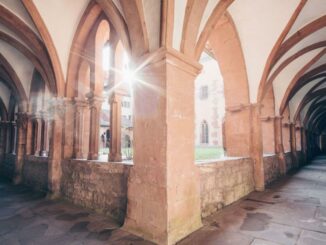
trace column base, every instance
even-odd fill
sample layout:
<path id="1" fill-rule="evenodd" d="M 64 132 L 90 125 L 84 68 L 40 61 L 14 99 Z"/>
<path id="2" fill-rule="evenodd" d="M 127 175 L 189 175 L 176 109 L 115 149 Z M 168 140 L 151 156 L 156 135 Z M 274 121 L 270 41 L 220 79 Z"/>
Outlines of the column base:
<path id="1" fill-rule="evenodd" d="M 12 182 L 13 182 L 14 185 L 18 185 L 22 183 L 22 176 L 19 175 L 14 177 Z"/>
<path id="2" fill-rule="evenodd" d="M 122 157 L 121 154 L 110 154 L 109 157 L 109 161 L 112 162 L 121 162 L 122 161 Z"/>
<path id="3" fill-rule="evenodd" d="M 61 198 L 61 194 L 57 192 L 48 192 L 46 196 L 46 199 L 51 200 L 57 200 Z"/>
<path id="4" fill-rule="evenodd" d="M 279 153 L 277 154 L 278 158 L 280 171 L 281 176 L 287 175 L 286 174 L 287 170 L 286 169 L 286 162 L 284 153 Z"/>
<path id="5" fill-rule="evenodd" d="M 77 159 L 84 159 L 84 154 L 80 152 L 79 152 L 75 154 L 74 153 L 74 158 Z"/>
<path id="6" fill-rule="evenodd" d="M 88 153 L 87 161 L 88 160 L 98 160 L 98 153 Z"/>

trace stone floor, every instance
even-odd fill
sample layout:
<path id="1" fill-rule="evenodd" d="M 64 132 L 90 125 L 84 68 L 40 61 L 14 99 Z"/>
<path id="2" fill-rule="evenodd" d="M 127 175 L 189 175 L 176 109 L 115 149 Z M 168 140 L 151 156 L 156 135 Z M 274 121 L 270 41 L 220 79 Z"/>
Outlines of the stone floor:
<path id="1" fill-rule="evenodd" d="M 101 244 L 124 245 L 150 245 L 151 243 L 146 241 L 120 229 L 118 224 L 106 217 L 63 201 L 52 201 L 44 199 L 44 194 L 32 192 L 27 188 L 20 186 L 13 186 L 6 182 L 0 181 L 0 245 L 53 245 L 79 245 L 84 244 L 90 245 Z"/>
<path id="2" fill-rule="evenodd" d="M 310 164 L 304 167 L 299 171 L 273 185 L 262 193 L 253 193 L 244 199 L 228 207 L 204 220 L 204 227 L 182 240 L 178 245 L 238 245 L 326 245 L 326 156 L 317 158 Z"/>
<path id="3" fill-rule="evenodd" d="M 250 245 L 275 245 L 279 244 L 290 245 L 326 245 L 326 157 L 318 157 L 311 164 L 306 166 L 299 171 L 273 185 L 263 193 L 253 193 L 244 199 L 205 219 L 203 227 L 178 243 L 178 245 Z M 0 182 L 0 244 L 8 245 L 23 244 L 40 244 L 53 245 L 67 244 L 72 245 L 79 244 L 146 245 L 151 243 L 143 240 L 120 229 L 116 223 L 106 217 L 62 201 L 51 201 L 44 199 L 43 193 L 34 193 L 23 187 L 10 185 L 4 182 Z"/>

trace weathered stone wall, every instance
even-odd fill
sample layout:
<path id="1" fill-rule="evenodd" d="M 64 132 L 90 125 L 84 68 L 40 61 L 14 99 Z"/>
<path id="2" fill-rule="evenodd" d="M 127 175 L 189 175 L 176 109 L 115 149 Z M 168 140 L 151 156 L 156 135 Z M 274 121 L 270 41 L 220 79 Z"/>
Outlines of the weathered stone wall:
<path id="1" fill-rule="evenodd" d="M 14 154 L 5 154 L 4 159 L 5 160 L 1 163 L 0 164 L 0 175 L 6 178 L 11 179 L 12 179 L 14 175 L 15 167 L 16 155 Z"/>
<path id="2" fill-rule="evenodd" d="M 64 197 L 76 204 L 93 209 L 104 214 L 112 217 L 121 223 L 123 222 L 126 213 L 127 201 L 127 184 L 129 173 L 130 165 L 110 163 L 103 163 L 87 161 L 69 160 L 65 160 L 62 164 L 62 174 L 61 191 Z"/>
<path id="3" fill-rule="evenodd" d="M 299 166 L 301 166 L 305 165 L 304 159 L 304 155 L 303 151 L 297 151 L 298 160 L 299 162 Z"/>
<path id="4" fill-rule="evenodd" d="M 264 156 L 263 160 L 264 164 L 264 168 L 265 184 L 267 185 L 271 183 L 280 177 L 280 171 L 278 159 L 277 155 L 273 155 L 269 156 Z"/>
<path id="5" fill-rule="evenodd" d="M 254 190 L 253 161 L 249 158 L 240 158 L 238 159 L 233 159 L 204 164 L 198 164 L 201 176 L 200 182 L 201 188 L 201 199 L 202 217 L 205 217 L 234 202 L 245 196 Z"/>
<path id="6" fill-rule="evenodd" d="M 24 160 L 23 173 L 23 183 L 28 186 L 32 187 L 34 189 L 43 191 L 47 191 L 48 187 L 48 159 L 47 157 L 25 156 Z"/>
<path id="7" fill-rule="evenodd" d="M 291 170 L 293 167 L 292 157 L 292 153 L 290 152 L 286 152 L 285 155 L 286 164 L 286 168 L 287 172 Z"/>

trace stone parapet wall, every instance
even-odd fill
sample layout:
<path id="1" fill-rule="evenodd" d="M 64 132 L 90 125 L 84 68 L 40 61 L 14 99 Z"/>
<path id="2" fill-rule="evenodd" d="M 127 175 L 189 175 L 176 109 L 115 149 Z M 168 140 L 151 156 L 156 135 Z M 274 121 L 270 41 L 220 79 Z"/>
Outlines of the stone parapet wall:
<path id="1" fill-rule="evenodd" d="M 280 176 L 280 168 L 278 159 L 277 155 L 273 155 L 269 156 L 264 156 L 263 160 L 264 164 L 264 170 L 265 184 L 267 185 L 278 179 Z"/>
<path id="2" fill-rule="evenodd" d="M 25 156 L 24 160 L 23 173 L 22 171 L 23 178 L 22 176 L 23 182 L 24 184 L 37 190 L 46 191 L 48 190 L 48 159 L 47 157 Z"/>
<path id="3" fill-rule="evenodd" d="M 253 161 L 249 158 L 240 158 L 238 159 L 234 159 L 218 161 L 213 163 L 202 164 L 198 164 L 200 171 L 201 200 L 202 216 L 203 218 L 234 202 L 245 196 L 254 190 Z"/>
<path id="4" fill-rule="evenodd" d="M 11 180 L 12 179 L 14 175 L 15 167 L 16 155 L 14 154 L 5 154 L 3 162 L 0 163 L 0 175 L 3 177 Z"/>
<path id="5" fill-rule="evenodd" d="M 123 223 L 126 212 L 127 204 L 127 186 L 129 171 L 132 166 L 124 164 L 108 163 L 102 163 L 89 161 L 65 160 L 62 164 L 62 174 L 61 191 L 64 197 L 76 204 L 104 213 L 104 214 L 112 217 L 121 223 Z"/>
<path id="6" fill-rule="evenodd" d="M 291 152 L 287 152 L 283 155 L 285 155 L 286 167 L 286 172 L 291 171 L 289 170 L 293 169 L 293 166 L 294 164 L 292 160 L 292 154 Z"/>

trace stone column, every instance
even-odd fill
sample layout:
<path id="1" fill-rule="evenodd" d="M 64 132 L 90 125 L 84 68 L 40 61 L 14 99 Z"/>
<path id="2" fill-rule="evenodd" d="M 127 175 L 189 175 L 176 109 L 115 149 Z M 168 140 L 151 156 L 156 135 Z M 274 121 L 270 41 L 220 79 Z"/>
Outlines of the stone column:
<path id="1" fill-rule="evenodd" d="M 251 158 L 253 159 L 254 163 L 254 173 L 255 187 L 256 191 L 264 191 L 265 187 L 264 165 L 263 160 L 263 150 L 262 133 L 262 129 L 260 111 L 260 104 L 252 104 L 250 107 L 251 118 L 250 123 L 251 121 L 251 141 L 250 148 Z"/>
<path id="2" fill-rule="evenodd" d="M 84 111 L 87 105 L 86 101 L 85 101 L 81 99 L 75 98 L 73 104 L 74 102 L 75 110 L 75 118 L 74 137 L 73 156 L 73 158 L 77 159 L 81 159 L 84 158 L 83 150 L 84 122 Z"/>
<path id="3" fill-rule="evenodd" d="M 296 148 L 296 130 L 295 125 L 294 123 L 290 123 L 290 141 L 291 151 L 292 161 L 293 166 L 297 168 L 299 166 L 298 161 L 297 153 Z"/>
<path id="4" fill-rule="evenodd" d="M 250 105 L 241 105 L 229 107 L 226 108 L 225 118 L 224 125 L 224 129 L 223 133 L 227 136 L 223 139 L 223 144 L 226 150 L 226 155 L 228 156 L 239 157 L 250 156 L 250 139 L 251 131 L 250 133 L 251 128 L 250 121 Z M 239 127 L 239 122 L 241 122 L 241 127 Z"/>
<path id="5" fill-rule="evenodd" d="M 43 157 L 48 157 L 49 149 L 49 121 L 48 116 L 44 111 L 42 114 L 42 132 L 43 132 L 42 136 L 41 149 L 41 154 L 39 154 Z"/>
<path id="6" fill-rule="evenodd" d="M 90 109 L 90 120 L 91 118 L 90 125 L 90 136 L 89 145 L 88 160 L 96 160 L 98 159 L 99 147 L 99 134 L 100 120 L 100 116 L 103 99 L 102 97 L 96 96 L 92 94 L 88 96 L 88 100 Z"/>
<path id="7" fill-rule="evenodd" d="M 110 100 L 110 137 L 111 135 L 110 142 L 110 148 L 109 161 L 118 162 L 122 160 L 121 151 L 121 107 L 122 97 L 121 95 L 117 93 L 113 93 Z"/>
<path id="8" fill-rule="evenodd" d="M 73 153 L 74 135 L 75 113 L 75 109 L 73 100 L 69 98 L 65 98 L 64 101 L 64 108 L 65 112 L 64 117 L 64 143 L 63 141 L 64 147 L 64 151 L 63 153 L 64 159 L 69 159 L 73 158 Z"/>
<path id="9" fill-rule="evenodd" d="M 10 122 L 10 153 L 12 154 L 16 154 L 16 140 L 17 132 L 16 134 L 17 128 L 17 126 L 15 121 L 11 121 L 13 122 Z"/>
<path id="10" fill-rule="evenodd" d="M 15 165 L 15 169 L 14 178 L 13 180 L 14 184 L 20 184 L 22 181 L 22 175 L 24 160 L 26 141 L 26 131 L 28 118 L 26 113 L 17 113 L 17 142 L 16 146 L 17 150 Z"/>
<path id="11" fill-rule="evenodd" d="M 303 153 L 304 159 L 304 163 L 302 164 L 306 164 L 307 162 L 307 144 L 306 131 L 304 127 L 301 127 L 301 149 Z"/>
<path id="12" fill-rule="evenodd" d="M 194 81 L 201 68 L 200 64 L 175 51 L 166 50 L 162 48 L 151 54 L 151 58 L 136 75 L 142 82 L 133 83 L 134 99 L 134 165 L 131 169 L 128 184 L 128 205 L 124 228 L 133 233 L 137 234 L 158 244 L 173 244 L 202 226 L 201 219 L 200 182 L 199 168 L 195 166 L 194 149 L 195 118 L 194 105 Z"/>
<path id="13" fill-rule="evenodd" d="M 6 151 L 6 144 L 7 134 L 6 136 L 7 130 L 7 125 L 5 121 L 1 121 L 0 124 L 0 164 L 2 164 L 2 162 L 4 159 L 4 158 Z"/>
<path id="14" fill-rule="evenodd" d="M 34 122 L 36 126 L 34 128 L 34 140 L 33 153 L 35 156 L 39 156 L 41 155 L 41 151 L 42 135 L 42 118 L 40 114 L 35 114 L 34 118 Z"/>
<path id="15" fill-rule="evenodd" d="M 27 126 L 26 131 L 27 129 L 26 136 L 26 144 L 25 151 L 26 155 L 32 155 L 33 145 L 33 122 L 32 115 L 29 114 L 28 117 L 27 122 Z"/>
<path id="16" fill-rule="evenodd" d="M 55 98 L 50 101 L 49 112 L 51 123 L 50 127 L 52 132 L 51 131 L 52 136 L 49 138 L 51 139 L 49 153 L 49 159 L 48 182 L 48 197 L 52 199 L 57 199 L 60 195 L 60 189 L 62 172 L 61 171 L 61 163 L 63 154 L 63 134 L 63 122 L 65 110 L 64 100 L 61 98 Z"/>
<path id="17" fill-rule="evenodd" d="M 286 173 L 286 162 L 285 157 L 283 144 L 282 125 L 282 117 L 278 116 L 279 117 L 275 117 L 274 125 L 275 139 L 275 152 L 278 158 L 279 163 L 279 167 L 281 175 L 285 175 Z"/>

